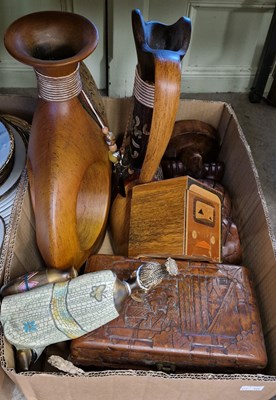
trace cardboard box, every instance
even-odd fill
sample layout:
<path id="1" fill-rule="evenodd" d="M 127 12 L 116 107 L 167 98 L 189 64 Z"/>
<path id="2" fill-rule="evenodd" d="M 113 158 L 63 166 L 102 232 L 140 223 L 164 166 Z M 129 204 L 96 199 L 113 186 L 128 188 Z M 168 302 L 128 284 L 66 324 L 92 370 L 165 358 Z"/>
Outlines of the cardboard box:
<path id="1" fill-rule="evenodd" d="M 251 270 L 259 303 L 269 362 L 262 374 L 227 374 L 201 373 L 169 374 L 158 372 L 127 370 L 121 371 L 96 371 L 79 376 L 60 373 L 33 372 L 16 374 L 13 367 L 13 359 L 10 347 L 4 343 L 3 335 L 0 340 L 0 358 L 2 367 L 6 375 L 0 374 L 1 400 L 11 399 L 12 381 L 20 388 L 28 400 L 57 399 L 74 399 L 89 400 L 93 398 L 107 400 L 117 398 L 123 399 L 148 400 L 187 399 L 191 400 L 206 399 L 256 399 L 269 400 L 276 394 L 276 319 L 275 310 L 276 276 L 276 244 L 268 218 L 267 209 L 250 149 L 231 107 L 223 102 L 188 101 L 182 100 L 180 104 L 177 119 L 199 119 L 212 125 L 218 129 L 222 141 L 220 158 L 227 164 L 223 183 L 228 190 L 232 199 L 235 213 L 234 217 L 239 229 L 243 251 L 244 260 L 243 264 Z M 35 244 L 35 233 L 29 195 L 26 189 L 26 175 L 23 175 L 18 188 L 18 192 L 11 223 L 8 230 L 1 256 L 0 273 L 5 282 L 27 271 L 43 268 L 43 263 Z M 130 100 L 105 98 L 105 102 L 111 128 L 115 133 L 123 132 L 127 121 Z M 11 111 L 12 98 L 0 99 L 0 109 Z M 101 250 L 102 253 L 110 252 L 110 244 L 107 236 Z M 24 98 L 22 103 L 14 102 L 19 108 L 24 108 Z M 17 114 L 19 110 L 15 106 L 13 113 Z"/>

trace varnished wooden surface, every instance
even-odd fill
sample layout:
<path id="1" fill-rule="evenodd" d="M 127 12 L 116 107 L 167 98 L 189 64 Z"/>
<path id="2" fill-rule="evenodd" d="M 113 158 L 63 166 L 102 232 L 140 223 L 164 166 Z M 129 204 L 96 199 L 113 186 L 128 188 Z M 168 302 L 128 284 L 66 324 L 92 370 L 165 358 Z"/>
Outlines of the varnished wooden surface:
<path id="1" fill-rule="evenodd" d="M 219 194 L 214 191 L 210 192 L 207 187 L 188 177 L 181 177 L 172 179 L 134 186 L 131 207 L 128 256 L 153 256 L 166 257 L 170 256 L 178 258 L 198 259 L 216 262 L 221 262 L 221 206 Z M 201 206 L 197 216 L 197 205 Z"/>
<path id="2" fill-rule="evenodd" d="M 59 101 L 45 100 L 39 97 L 33 118 L 29 144 L 27 165 L 31 196 L 35 218 L 37 243 L 42 256 L 47 266 L 62 269 L 70 267 L 80 268 L 90 253 L 97 251 L 104 237 L 110 202 L 110 163 L 108 157 L 108 150 L 99 126 L 84 109 L 77 96 L 67 100 Z M 37 71 L 49 77 L 64 77 L 76 70 L 79 63 L 95 50 L 98 42 L 98 33 L 94 24 L 82 16 L 66 12 L 46 11 L 27 15 L 20 18 L 10 25 L 5 36 L 5 44 L 10 54 L 21 62 L 32 66 Z"/>
<path id="3" fill-rule="evenodd" d="M 94 79 L 88 68 L 84 62 L 80 62 L 80 74 L 82 82 L 82 88 L 89 100 L 91 102 L 103 124 L 108 127 L 109 126 L 105 108 L 104 106 L 102 97 L 98 89 Z M 86 103 L 86 102 L 81 96 L 81 100 L 85 106 L 87 110 L 93 119 L 98 123 L 99 123 L 97 118 L 94 113 Z"/>
<path id="4" fill-rule="evenodd" d="M 4 37 L 4 42 L 7 49 L 13 57 L 23 63 L 31 66 L 45 75 L 60 76 L 60 71 L 57 66 L 63 67 L 64 76 L 74 71 L 75 67 L 74 63 L 84 59 L 94 51 L 97 46 L 98 40 L 98 31 L 94 24 L 83 16 L 63 11 L 43 11 L 29 14 L 28 14 L 14 21 L 8 28 Z"/>
<path id="5" fill-rule="evenodd" d="M 90 253 L 96 250 L 105 233 L 110 200 L 110 166 L 108 158 L 107 149 L 102 136 L 101 130 L 94 120 L 83 109 L 78 99 L 75 98 L 67 102 L 53 103 L 40 100 L 33 119 L 32 128 L 28 151 L 28 173 L 35 216 L 37 241 L 40 250 L 47 265 L 56 268 L 66 268 L 70 266 L 80 267 Z M 48 115 L 47 120 L 43 115 Z"/>
<path id="6" fill-rule="evenodd" d="M 213 168 L 211 172 L 216 172 L 216 177 L 222 177 L 223 173 L 222 166 L 216 166 L 216 170 L 214 170 L 215 166 L 209 166 L 210 163 L 216 163 L 219 151 L 219 139 L 218 132 L 211 125 L 198 120 L 180 120 L 175 122 L 172 135 L 161 162 L 163 173 L 165 178 L 170 178 L 185 175 L 189 175 L 195 178 L 200 178 L 207 175 L 206 168 L 210 176 L 209 168 Z M 209 165 L 203 165 L 207 163 Z"/>
<path id="7" fill-rule="evenodd" d="M 153 178 L 170 139 L 172 132 L 178 107 L 180 95 L 180 82 L 181 78 L 180 71 L 180 63 L 178 62 L 164 60 L 162 57 L 155 59 L 155 72 L 156 76 L 155 81 L 155 94 L 154 107 L 149 138 L 145 157 L 140 175 L 140 183 L 150 182 Z"/>
<path id="8" fill-rule="evenodd" d="M 118 318 L 102 327 L 78 339 L 72 341 L 71 348 L 72 360 L 76 365 L 123 368 L 161 369 L 167 372 L 186 371 L 192 368 L 213 370 L 217 368 L 221 372 L 233 369 L 237 371 L 262 369 L 266 364 L 267 360 L 257 303 L 248 269 L 240 266 L 181 261 L 178 260 L 179 275 L 164 280 L 162 284 L 145 295 L 142 302 L 137 302 L 129 297 L 121 314 Z M 140 265 L 142 260 L 111 256 L 97 255 L 88 260 L 86 272 L 96 271 L 104 268 L 113 270 L 120 279 L 125 279 Z"/>
<path id="9" fill-rule="evenodd" d="M 139 184 L 149 182 L 153 179 L 169 141 L 171 136 L 179 103 L 180 93 L 181 69 L 181 61 L 189 45 L 191 28 L 190 21 L 184 18 L 180 18 L 174 25 L 166 26 L 157 22 L 145 22 L 139 10 L 132 11 L 132 23 L 138 61 L 138 69 L 142 79 L 149 82 L 154 83 L 155 87 L 154 105 L 149 135 L 147 139 L 146 151 L 138 181 L 134 184 Z M 131 201 L 133 185 L 126 187 L 127 195 L 124 199 L 119 193 L 111 206 L 110 220 L 113 248 L 116 254 L 126 254 L 128 240 L 130 204 L 123 204 Z"/>
<path id="10" fill-rule="evenodd" d="M 154 104 L 151 125 L 144 163 L 143 162 L 140 178 L 141 183 L 148 182 L 152 180 L 159 165 L 172 133 L 174 123 L 180 96 L 181 68 L 181 62 L 186 52 L 190 42 L 191 24 L 187 18 L 182 17 L 172 25 L 165 25 L 159 22 L 153 21 L 145 22 L 140 10 L 132 10 L 132 25 L 138 62 L 137 66 L 140 76 L 144 81 L 154 83 L 155 87 Z"/>

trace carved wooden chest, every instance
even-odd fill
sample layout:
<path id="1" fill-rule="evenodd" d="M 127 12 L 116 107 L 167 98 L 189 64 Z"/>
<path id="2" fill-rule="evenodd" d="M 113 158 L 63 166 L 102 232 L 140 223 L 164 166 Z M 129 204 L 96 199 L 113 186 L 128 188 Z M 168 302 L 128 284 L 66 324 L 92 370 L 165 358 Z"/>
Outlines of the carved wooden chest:
<path id="1" fill-rule="evenodd" d="M 266 353 L 257 305 L 248 270 L 239 266 L 182 261 L 177 261 L 180 272 L 177 277 L 171 277 L 157 288 L 148 293 L 141 303 L 129 298 L 122 312 L 118 318 L 91 333 L 71 342 L 71 359 L 75 365 L 104 367 L 156 369 L 174 371 L 204 368 L 224 370 L 257 370 L 266 366 Z M 142 260 L 126 259 L 122 257 L 97 255 L 91 257 L 86 268 L 87 272 L 108 268 L 114 270 L 120 279 L 128 278 L 130 272 L 140 265 Z"/>

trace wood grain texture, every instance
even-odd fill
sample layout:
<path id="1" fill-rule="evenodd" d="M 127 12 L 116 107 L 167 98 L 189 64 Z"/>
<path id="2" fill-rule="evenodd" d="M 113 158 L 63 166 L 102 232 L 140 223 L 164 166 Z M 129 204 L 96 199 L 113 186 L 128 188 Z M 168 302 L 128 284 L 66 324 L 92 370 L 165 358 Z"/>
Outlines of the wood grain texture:
<path id="1" fill-rule="evenodd" d="M 34 209 L 37 245 L 47 266 L 62 269 L 70 267 L 80 268 L 90 254 L 97 250 L 104 236 L 110 203 L 111 170 L 107 150 L 100 127 L 85 110 L 76 94 L 82 89 L 76 77 L 73 85 L 68 80 L 62 85 L 67 96 L 60 96 L 52 82 L 58 83 L 57 78 L 71 77 L 78 66 L 96 48 L 98 41 L 98 33 L 96 27 L 85 17 L 72 13 L 53 11 L 44 11 L 23 16 L 11 24 L 5 35 L 5 44 L 10 54 L 21 62 L 31 66 L 44 77 L 43 84 L 39 82 L 39 90 L 45 84 L 48 94 L 44 99 L 41 93 L 33 118 L 29 143 L 27 165 L 32 203 Z"/>
<path id="2" fill-rule="evenodd" d="M 92 104 L 101 120 L 104 125 L 108 127 L 109 126 L 105 108 L 103 102 L 102 97 L 98 89 L 94 79 L 88 68 L 84 62 L 80 62 L 80 74 L 82 82 L 82 86 L 83 90 Z M 98 123 L 98 121 L 96 117 L 85 100 L 82 95 L 81 100 L 82 104 L 86 107 L 86 109 L 94 120 Z"/>
<path id="3" fill-rule="evenodd" d="M 167 26 L 158 22 L 145 22 L 142 15 L 139 10 L 133 10 L 132 15 L 132 24 L 138 61 L 138 70 L 142 80 L 155 84 L 154 105 L 151 121 L 146 121 L 147 125 L 150 126 L 150 131 L 146 138 L 145 154 L 142 155 L 142 165 L 139 166 L 141 170 L 139 178 L 135 185 L 143 183 L 149 182 L 153 179 L 169 141 L 172 133 L 178 107 L 180 95 L 181 71 L 181 61 L 189 45 L 191 30 L 191 25 L 189 20 L 182 17 L 175 24 Z M 126 189 L 128 194 L 124 199 L 119 193 L 113 203 L 111 209 L 111 216 L 110 220 L 113 248 L 116 254 L 126 254 L 128 240 L 130 204 L 124 204 L 124 202 L 129 202 L 132 196 L 131 191 L 134 184 Z M 123 247 L 120 245 L 124 243 Z"/>
<path id="4" fill-rule="evenodd" d="M 145 21 L 139 9 L 132 10 L 132 27 L 137 55 L 138 62 L 137 66 L 140 77 L 146 82 L 153 83 L 155 87 L 154 104 L 149 136 L 143 139 L 147 141 L 145 154 L 143 157 L 144 161 L 141 168 L 140 183 L 151 182 L 159 165 L 172 133 L 179 102 L 181 77 L 181 62 L 189 46 L 191 33 L 191 21 L 187 18 L 181 17 L 174 24 L 168 25 L 163 24 L 157 21 Z"/>
<path id="5" fill-rule="evenodd" d="M 125 186 L 126 197 L 124 197 L 120 194 L 117 195 L 113 202 L 111 206 L 109 218 L 110 240 L 114 254 L 121 255 L 127 255 L 128 253 L 129 230 L 130 222 L 131 199 L 132 197 L 132 189 L 135 184 L 135 180 Z"/>
<path id="6" fill-rule="evenodd" d="M 131 207 L 130 229 L 128 253 L 130 256 L 147 255 L 158 255 L 163 252 L 164 256 L 169 255 L 182 255 L 185 253 L 184 244 L 186 216 L 186 193 L 187 187 L 186 182 L 180 182 L 177 180 L 173 184 L 162 181 L 138 186 L 133 189 L 133 195 Z"/>
<path id="7" fill-rule="evenodd" d="M 217 160 L 220 144 L 218 132 L 210 125 L 199 120 L 180 120 L 175 122 L 171 138 L 162 159 L 161 163 L 165 180 L 177 176 L 189 175 L 195 178 L 201 178 L 212 172 L 218 178 L 222 177 L 223 171 L 222 165 L 216 165 L 216 169 L 214 168 L 216 164 L 210 165 L 210 163 L 215 163 Z"/>
<path id="8" fill-rule="evenodd" d="M 169 60 L 165 60 L 162 56 L 155 58 L 155 72 L 156 76 L 155 85 L 155 94 L 154 107 L 149 138 L 145 157 L 140 175 L 140 183 L 150 182 L 153 178 L 159 165 L 170 139 L 172 132 L 178 107 L 180 95 L 180 88 L 181 74 L 180 63 Z"/>
<path id="9" fill-rule="evenodd" d="M 242 248 L 240 240 L 238 227 L 233 219 L 233 215 L 232 204 L 230 196 L 228 192 L 223 185 L 213 180 L 209 179 L 199 180 L 206 185 L 216 190 L 221 193 L 222 199 L 222 226 L 221 231 L 222 253 L 222 263 L 242 265 L 243 254 L 242 253 Z"/>
<path id="10" fill-rule="evenodd" d="M 106 325 L 78 339 L 71 341 L 71 357 L 74 364 L 110 368 L 159 369 L 172 372 L 193 369 L 197 371 L 206 368 L 220 372 L 232 370 L 258 370 L 266 365 L 267 359 L 259 313 L 250 275 L 247 268 L 240 266 L 182 261 L 178 260 L 179 275 L 165 280 L 162 284 L 145 295 L 142 302 L 137 302 L 131 298 L 128 299 L 119 317 Z M 112 269 L 122 281 L 144 261 L 113 256 L 95 255 L 88 260 L 86 272 L 108 269 Z"/>
<path id="11" fill-rule="evenodd" d="M 150 133 L 145 156 L 139 178 L 135 184 L 150 182 L 153 178 L 159 165 L 170 138 L 174 123 L 180 95 L 180 64 L 157 59 L 155 62 L 156 71 L 155 101 Z M 118 193 L 112 204 L 110 215 L 110 221 L 113 249 L 116 254 L 127 255 L 126 251 L 129 238 L 128 237 L 130 204 L 123 204 L 129 202 L 132 196 L 131 191 L 134 183 L 126 188 L 127 196 L 123 197 Z"/>
<path id="12" fill-rule="evenodd" d="M 219 193 L 209 189 L 208 187 L 189 177 L 181 177 L 172 179 L 134 186 L 132 194 L 128 256 L 155 256 L 184 258 L 217 262 L 221 262 L 221 202 Z"/>
<path id="13" fill-rule="evenodd" d="M 28 174 L 36 224 L 36 234 L 38 246 L 47 265 L 52 267 L 65 269 L 70 266 L 80 267 L 91 252 L 96 250 L 104 235 L 110 203 L 110 166 L 107 151 L 100 128 L 83 109 L 78 99 L 74 98 L 69 101 L 60 103 L 53 103 L 39 100 L 33 122 L 28 151 Z M 44 115 L 48 116 L 47 120 Z"/>

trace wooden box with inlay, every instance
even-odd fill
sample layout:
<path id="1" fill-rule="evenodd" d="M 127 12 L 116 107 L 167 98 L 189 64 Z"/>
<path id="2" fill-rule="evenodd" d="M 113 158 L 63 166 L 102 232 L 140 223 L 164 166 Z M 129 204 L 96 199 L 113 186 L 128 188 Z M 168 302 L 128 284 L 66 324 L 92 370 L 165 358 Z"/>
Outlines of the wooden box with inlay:
<path id="1" fill-rule="evenodd" d="M 128 256 L 150 256 L 163 257 L 170 256 L 178 258 L 221 262 L 221 200 L 220 193 L 206 186 L 195 179 L 187 176 L 135 186 L 132 190 L 129 243 Z"/>

